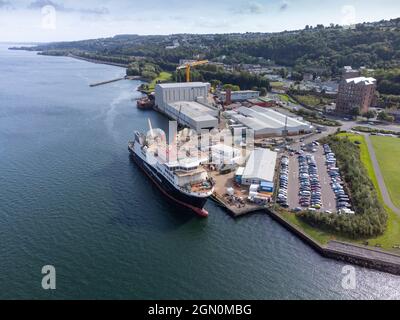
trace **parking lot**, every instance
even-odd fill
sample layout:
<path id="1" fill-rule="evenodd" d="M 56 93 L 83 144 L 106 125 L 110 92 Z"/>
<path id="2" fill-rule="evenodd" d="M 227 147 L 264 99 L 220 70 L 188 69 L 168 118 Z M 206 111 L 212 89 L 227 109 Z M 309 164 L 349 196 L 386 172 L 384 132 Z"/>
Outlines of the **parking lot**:
<path id="1" fill-rule="evenodd" d="M 287 178 L 287 204 L 290 209 L 300 208 L 305 209 L 314 206 L 318 210 L 336 212 L 336 202 L 335 195 L 330 184 L 331 180 L 327 170 L 326 161 L 323 149 L 321 146 L 315 146 L 316 152 L 303 152 L 299 160 L 299 155 L 288 156 L 289 160 Z"/>
<path id="2" fill-rule="evenodd" d="M 343 214 L 356 214 L 352 209 L 352 207 L 349 196 L 346 192 L 342 178 L 340 173 L 340 169 L 337 166 L 336 159 L 336 155 L 332 151 L 329 145 L 323 145 L 324 154 L 324 158 L 326 165 L 328 176 L 330 183 L 331 189 L 334 195 L 335 199 L 335 206 L 338 211 L 338 213 Z"/>
<path id="3" fill-rule="evenodd" d="M 319 146 L 315 155 L 316 162 L 318 167 L 321 185 L 323 210 L 327 210 L 332 212 L 336 212 L 336 202 L 335 195 L 330 184 L 331 180 L 329 176 L 325 162 L 325 157 L 323 149 L 321 146 Z"/>

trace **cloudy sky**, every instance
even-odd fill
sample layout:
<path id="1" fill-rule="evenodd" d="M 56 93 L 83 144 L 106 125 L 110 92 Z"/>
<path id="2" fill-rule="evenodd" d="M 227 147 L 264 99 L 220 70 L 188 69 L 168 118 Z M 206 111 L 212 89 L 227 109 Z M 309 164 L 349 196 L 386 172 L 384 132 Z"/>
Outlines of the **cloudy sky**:
<path id="1" fill-rule="evenodd" d="M 341 0 L 329 1 L 311 0 L 256 0 L 252 1 L 234 0 L 153 0 L 149 1 L 125 0 L 0 0 L 0 41 L 18 42 L 31 41 L 39 42 L 86 39 L 112 36 L 116 34 L 160 34 L 183 33 L 218 33 L 241 32 L 271 32 L 303 28 L 307 24 L 311 25 L 332 23 L 339 24 L 347 24 L 400 17 L 400 0 Z"/>

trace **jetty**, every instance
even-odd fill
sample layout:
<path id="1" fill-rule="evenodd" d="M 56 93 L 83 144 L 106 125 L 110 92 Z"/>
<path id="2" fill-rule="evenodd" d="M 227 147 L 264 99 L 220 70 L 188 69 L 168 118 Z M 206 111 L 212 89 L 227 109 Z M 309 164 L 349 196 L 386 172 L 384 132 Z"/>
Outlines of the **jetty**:
<path id="1" fill-rule="evenodd" d="M 121 77 L 114 79 L 103 81 L 91 84 L 90 83 L 90 87 L 94 87 L 103 85 L 119 81 L 124 80 L 136 80 L 143 81 L 143 78 L 139 76 L 123 76 L 125 77 Z"/>
<path id="2" fill-rule="evenodd" d="M 127 78 L 125 77 L 121 77 L 119 78 L 118 78 L 110 80 L 99 82 L 91 84 L 90 83 L 90 87 L 94 87 L 104 85 L 110 83 L 116 82 L 119 81 L 124 80 Z"/>

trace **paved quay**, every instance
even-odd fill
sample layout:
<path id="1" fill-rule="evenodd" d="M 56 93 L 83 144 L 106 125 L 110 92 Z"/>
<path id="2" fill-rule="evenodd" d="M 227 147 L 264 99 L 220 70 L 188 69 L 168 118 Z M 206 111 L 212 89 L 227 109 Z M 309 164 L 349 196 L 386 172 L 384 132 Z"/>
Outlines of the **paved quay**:
<path id="1" fill-rule="evenodd" d="M 400 255 L 389 253 L 391 252 L 385 252 L 378 249 L 367 248 L 362 246 L 338 241 L 330 241 L 326 247 L 325 253 L 328 257 L 331 255 L 341 256 L 344 260 L 368 267 L 371 267 L 380 270 L 400 275 Z"/>

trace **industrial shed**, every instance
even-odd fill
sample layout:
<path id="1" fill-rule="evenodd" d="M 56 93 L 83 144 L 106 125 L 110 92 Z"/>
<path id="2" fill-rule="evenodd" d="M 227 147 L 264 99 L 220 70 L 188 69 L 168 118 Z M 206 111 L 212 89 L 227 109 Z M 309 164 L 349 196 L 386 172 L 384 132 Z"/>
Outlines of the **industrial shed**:
<path id="1" fill-rule="evenodd" d="M 277 160 L 277 153 L 272 151 L 268 149 L 254 149 L 251 153 L 248 161 L 241 177 L 241 183 L 244 185 L 260 184 L 262 182 L 268 182 L 273 183 L 274 181 L 276 164 Z"/>
<path id="2" fill-rule="evenodd" d="M 230 96 L 231 94 L 230 100 L 234 102 L 237 101 L 244 101 L 250 99 L 256 99 L 260 96 L 260 92 L 259 91 L 247 90 L 243 90 L 239 91 L 231 91 Z M 223 91 L 219 94 L 220 99 L 224 102 L 226 102 L 227 97 L 227 92 Z"/>
<path id="3" fill-rule="evenodd" d="M 286 129 L 288 135 L 293 135 L 311 132 L 312 126 L 304 122 L 280 113 L 270 109 L 266 109 L 258 106 L 251 107 L 253 108 L 240 107 L 235 114 L 230 113 L 229 116 L 238 123 L 242 124 L 248 128 L 254 130 L 255 136 L 257 137 L 272 136 L 277 136 L 285 134 Z"/>
<path id="4" fill-rule="evenodd" d="M 191 82 L 187 83 L 169 83 L 157 84 L 155 88 L 155 103 L 160 111 L 164 112 L 167 104 L 172 102 L 183 101 L 196 101 L 206 103 L 208 94 L 210 90 L 210 84 L 201 82 Z"/>
<path id="5" fill-rule="evenodd" d="M 210 129 L 218 127 L 218 110 L 200 103 L 192 101 L 179 101 L 177 102 L 166 103 L 164 111 L 169 117 L 175 120 L 180 124 L 186 126 L 195 130 L 200 133 L 202 129 Z"/>

